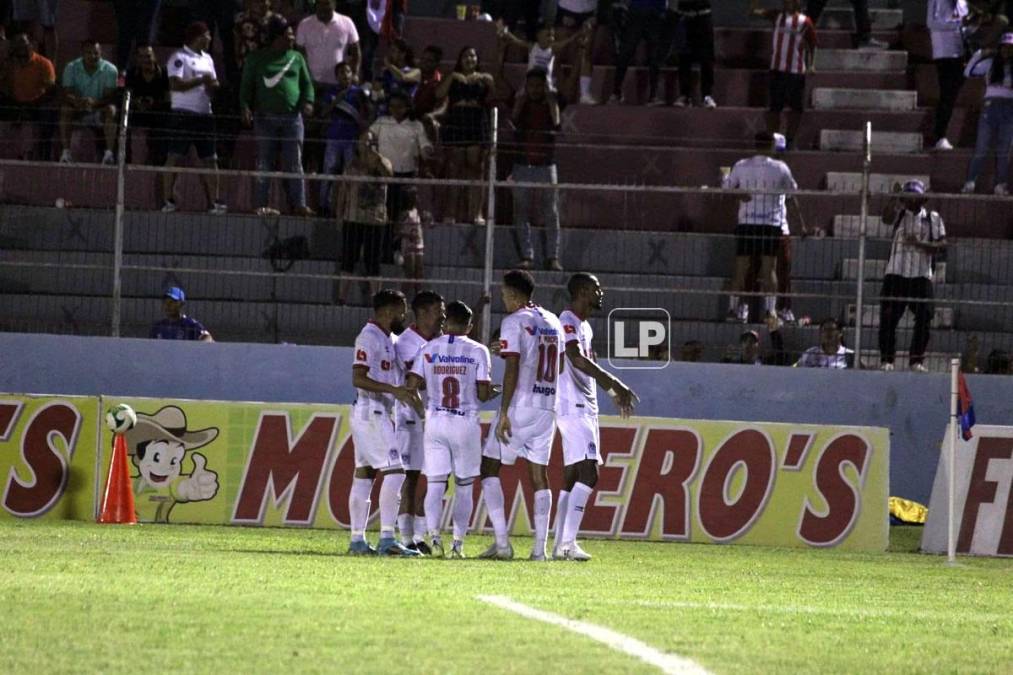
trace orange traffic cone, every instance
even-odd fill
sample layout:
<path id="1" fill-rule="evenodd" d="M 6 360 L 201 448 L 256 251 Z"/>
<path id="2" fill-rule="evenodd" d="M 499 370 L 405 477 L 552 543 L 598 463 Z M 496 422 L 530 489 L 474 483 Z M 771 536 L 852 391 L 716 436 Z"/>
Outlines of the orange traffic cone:
<path id="1" fill-rule="evenodd" d="M 114 445 L 101 513 L 98 522 L 105 524 L 137 524 L 134 498 L 128 470 L 126 442 L 123 434 L 117 434 L 114 441 Z"/>

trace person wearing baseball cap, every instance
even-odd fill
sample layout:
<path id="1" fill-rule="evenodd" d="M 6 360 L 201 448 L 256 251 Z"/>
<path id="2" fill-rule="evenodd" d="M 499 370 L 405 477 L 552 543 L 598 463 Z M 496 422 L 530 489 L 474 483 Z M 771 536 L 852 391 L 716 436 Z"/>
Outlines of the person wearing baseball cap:
<path id="1" fill-rule="evenodd" d="M 947 247 L 944 223 L 938 212 L 926 209 L 926 185 L 920 180 L 914 179 L 894 186 L 894 197 L 889 200 L 882 217 L 884 223 L 892 223 L 894 230 L 892 246 L 881 292 L 879 338 L 881 370 L 894 371 L 896 329 L 906 309 L 910 308 L 916 319 L 909 353 L 910 370 L 927 373 L 924 356 L 930 337 L 930 326 L 934 311 L 932 302 L 934 295 L 935 257 Z"/>
<path id="2" fill-rule="evenodd" d="M 1006 32 L 1001 36 L 998 47 L 979 50 L 972 58 L 964 72 L 967 77 L 981 77 L 985 79 L 986 87 L 977 130 L 977 142 L 962 192 L 975 193 L 977 179 L 988 155 L 994 146 L 996 157 L 996 173 L 993 191 L 996 195 L 1005 196 L 1009 194 L 1008 180 L 1010 165 L 1010 149 L 1013 144 L 1013 32 Z"/>
<path id="3" fill-rule="evenodd" d="M 184 290 L 176 285 L 167 289 L 163 295 L 163 307 L 166 317 L 153 325 L 149 335 L 150 339 L 184 340 L 195 340 L 205 342 L 214 342 L 213 337 L 201 322 L 183 313 L 183 309 L 186 299 Z"/>

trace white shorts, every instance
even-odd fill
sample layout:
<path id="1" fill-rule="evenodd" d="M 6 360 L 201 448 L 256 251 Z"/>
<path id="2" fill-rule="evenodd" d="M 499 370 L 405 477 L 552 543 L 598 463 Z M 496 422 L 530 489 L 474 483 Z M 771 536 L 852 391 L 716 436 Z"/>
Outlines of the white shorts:
<path id="1" fill-rule="evenodd" d="M 401 469 L 402 465 L 400 454 L 396 444 L 394 425 L 387 412 L 379 411 L 361 411 L 353 409 L 350 419 L 350 425 L 353 439 L 356 467 L 370 467 L 378 470 Z"/>
<path id="2" fill-rule="evenodd" d="M 477 412 L 465 416 L 430 414 L 425 429 L 425 458 L 423 470 L 427 477 L 453 475 L 461 479 L 479 476 L 482 456 L 481 425 Z"/>
<path id="3" fill-rule="evenodd" d="M 531 463 L 548 466 L 556 428 L 554 411 L 534 408 L 513 408 L 508 412 L 511 423 L 511 436 L 508 444 L 501 443 L 496 437 L 495 433 L 499 417 L 494 418 L 483 451 L 483 456 L 489 457 L 507 465 L 513 465 L 519 456 Z"/>
<path id="4" fill-rule="evenodd" d="M 556 420 L 561 436 L 564 462 L 564 466 L 569 466 L 585 460 L 592 460 L 601 465 L 600 440 L 598 417 L 590 415 L 569 415 L 567 416 L 558 416 Z"/>
<path id="5" fill-rule="evenodd" d="M 416 420 L 399 420 L 396 429 L 396 441 L 403 467 L 407 471 L 421 471 L 423 467 L 424 450 L 423 445 L 423 422 Z"/>

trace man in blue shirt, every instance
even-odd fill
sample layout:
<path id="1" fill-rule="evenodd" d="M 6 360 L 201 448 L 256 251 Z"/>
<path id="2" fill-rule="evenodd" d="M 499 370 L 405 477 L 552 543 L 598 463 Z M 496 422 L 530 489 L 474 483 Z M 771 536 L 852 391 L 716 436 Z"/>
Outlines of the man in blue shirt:
<path id="1" fill-rule="evenodd" d="M 155 323 L 150 332 L 150 338 L 155 339 L 186 340 L 197 340 L 205 342 L 214 342 L 212 335 L 199 321 L 182 313 L 185 302 L 185 294 L 182 288 L 176 287 L 170 287 L 164 295 L 163 307 L 167 317 Z"/>

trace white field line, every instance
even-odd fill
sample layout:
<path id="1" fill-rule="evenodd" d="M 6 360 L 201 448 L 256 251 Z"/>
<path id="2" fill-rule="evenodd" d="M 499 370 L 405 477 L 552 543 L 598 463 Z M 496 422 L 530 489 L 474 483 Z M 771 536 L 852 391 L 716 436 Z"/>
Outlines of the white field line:
<path id="1" fill-rule="evenodd" d="M 478 595 L 476 599 L 515 613 L 527 618 L 558 626 L 592 639 L 606 645 L 612 649 L 626 653 L 660 669 L 664 673 L 680 675 L 706 675 L 708 671 L 692 660 L 679 656 L 662 652 L 636 639 L 601 626 L 572 619 L 552 613 L 536 609 L 515 601 L 505 596 L 493 595 Z"/>
<path id="2" fill-rule="evenodd" d="M 824 607 L 809 605 L 759 605 L 689 601 L 662 601 L 638 600 L 631 603 L 646 608 L 662 608 L 697 609 L 717 611 L 751 612 L 789 614 L 803 614 L 865 618 L 912 618 L 928 620 L 949 620 L 987 622 L 1007 620 L 1009 615 L 971 611 L 935 612 L 927 611 L 879 609 L 855 609 Z"/>

